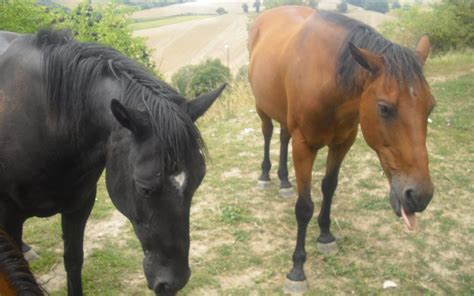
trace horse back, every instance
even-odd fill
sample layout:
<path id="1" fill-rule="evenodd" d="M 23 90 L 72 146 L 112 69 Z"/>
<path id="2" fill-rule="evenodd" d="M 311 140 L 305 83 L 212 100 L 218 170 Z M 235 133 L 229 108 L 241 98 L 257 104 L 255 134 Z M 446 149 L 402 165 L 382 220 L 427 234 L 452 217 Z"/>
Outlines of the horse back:
<path id="1" fill-rule="evenodd" d="M 20 34 L 6 31 L 0 31 L 0 55 L 7 50 L 13 40 L 21 36 Z"/>

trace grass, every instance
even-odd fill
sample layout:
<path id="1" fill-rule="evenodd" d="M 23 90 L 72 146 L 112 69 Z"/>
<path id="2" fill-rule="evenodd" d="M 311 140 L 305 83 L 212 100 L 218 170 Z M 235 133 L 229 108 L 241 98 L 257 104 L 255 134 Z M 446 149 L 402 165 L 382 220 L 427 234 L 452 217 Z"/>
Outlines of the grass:
<path id="1" fill-rule="evenodd" d="M 393 214 L 388 201 L 388 187 L 375 154 L 359 136 L 344 162 L 332 209 L 332 231 L 340 237 L 338 255 L 325 256 L 317 252 L 315 240 L 320 231 L 314 218 L 308 227 L 306 273 L 309 284 L 309 295 L 380 295 L 472 295 L 474 284 L 473 273 L 474 225 L 472 217 L 474 184 L 474 73 L 465 70 L 474 66 L 474 61 L 467 55 L 460 53 L 445 57 L 435 57 L 427 66 L 427 76 L 437 101 L 437 107 L 431 117 L 428 134 L 431 173 L 436 189 L 435 197 L 426 211 L 419 216 L 419 229 L 416 233 L 406 232 L 402 222 Z M 294 217 L 294 198 L 284 199 L 279 198 L 276 172 L 279 147 L 276 127 L 270 153 L 274 166 L 271 171 L 272 187 L 264 191 L 256 190 L 262 152 L 260 125 L 249 89 L 244 85 L 233 85 L 231 90 L 222 97 L 198 123 L 209 150 L 208 172 L 203 183 L 194 196 L 191 212 L 191 246 L 190 263 L 193 273 L 190 281 L 179 295 L 282 295 L 282 287 L 285 277 L 291 266 L 291 257 L 296 237 L 296 223 Z M 101 247 L 93 251 L 85 261 L 83 279 L 86 293 L 90 295 L 152 295 L 147 289 L 141 266 L 143 253 L 129 225 L 117 239 L 104 239 Z M 57 218 L 28 221 L 24 240 L 32 243 L 43 257 L 32 265 L 36 275 L 45 274 L 62 257 L 59 222 Z M 90 224 L 110 219 L 112 209 L 102 181 Z M 313 172 L 313 198 L 317 215 L 321 202 L 320 183 L 323 176 L 326 150 L 322 150 L 318 155 Z M 384 280 L 396 281 L 397 289 L 382 290 Z M 66 295 L 65 285 L 56 291 L 51 291 L 53 295 Z M 294 172 L 290 164 L 290 181 L 294 183 Z"/>
<path id="2" fill-rule="evenodd" d="M 204 19 L 209 18 L 216 15 L 196 15 L 183 15 L 169 16 L 150 19 L 136 19 L 128 26 L 133 30 L 139 30 L 151 28 L 155 28 L 163 26 L 175 24 L 185 22 Z"/>

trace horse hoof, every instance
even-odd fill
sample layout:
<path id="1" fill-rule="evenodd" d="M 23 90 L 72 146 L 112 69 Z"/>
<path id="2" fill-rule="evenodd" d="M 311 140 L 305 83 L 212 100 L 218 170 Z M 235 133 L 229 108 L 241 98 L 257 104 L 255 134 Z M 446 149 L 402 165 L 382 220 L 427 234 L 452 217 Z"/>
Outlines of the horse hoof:
<path id="1" fill-rule="evenodd" d="M 30 263 L 39 259 L 40 257 L 31 247 L 29 250 L 23 253 L 25 260 L 29 262 L 27 263 Z"/>
<path id="2" fill-rule="evenodd" d="M 263 190 L 269 188 L 271 185 L 271 181 L 268 181 L 258 180 L 257 187 L 257 189 Z"/>
<path id="3" fill-rule="evenodd" d="M 281 188 L 279 189 L 279 193 L 280 197 L 285 198 L 291 198 L 293 195 L 293 188 L 291 187 L 287 188 Z"/>
<path id="4" fill-rule="evenodd" d="M 308 289 L 308 285 L 307 280 L 301 281 L 292 281 L 287 278 L 285 282 L 283 291 L 285 294 L 296 295 L 303 295 Z"/>
<path id="5" fill-rule="evenodd" d="M 326 243 L 317 242 L 317 248 L 320 253 L 327 255 L 334 255 L 338 253 L 338 246 L 336 241 L 332 241 L 334 242 Z"/>

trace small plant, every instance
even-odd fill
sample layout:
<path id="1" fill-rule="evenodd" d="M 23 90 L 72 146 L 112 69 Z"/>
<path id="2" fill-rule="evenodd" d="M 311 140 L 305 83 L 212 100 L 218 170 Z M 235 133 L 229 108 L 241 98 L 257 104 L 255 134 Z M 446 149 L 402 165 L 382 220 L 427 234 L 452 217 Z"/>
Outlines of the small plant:
<path id="1" fill-rule="evenodd" d="M 221 217 L 222 221 L 229 224 L 233 224 L 241 221 L 244 219 L 242 207 L 227 205 L 222 208 L 221 213 Z"/>

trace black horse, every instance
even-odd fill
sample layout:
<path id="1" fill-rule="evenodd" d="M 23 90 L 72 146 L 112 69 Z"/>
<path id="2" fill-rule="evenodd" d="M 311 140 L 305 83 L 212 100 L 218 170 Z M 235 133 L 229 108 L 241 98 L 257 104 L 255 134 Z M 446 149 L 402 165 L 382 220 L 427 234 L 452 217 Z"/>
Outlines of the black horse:
<path id="1" fill-rule="evenodd" d="M 75 42 L 66 31 L 43 30 L 34 35 L 15 38 L 0 57 L 0 224 L 20 246 L 22 239 L 22 227 L 25 220 L 31 216 L 46 217 L 60 212 L 64 245 L 64 262 L 67 273 L 68 295 L 82 295 L 81 272 L 83 261 L 83 238 L 86 221 L 94 204 L 97 182 L 105 167 L 108 192 L 114 204 L 132 223 L 145 255 L 143 264 L 148 286 L 158 294 L 174 294 L 186 284 L 191 273 L 188 264 L 189 244 L 189 212 L 192 196 L 205 175 L 205 146 L 194 121 L 206 111 L 221 93 L 225 86 L 188 102 L 168 85 L 156 79 L 133 61 L 112 49 L 95 44 Z"/>

